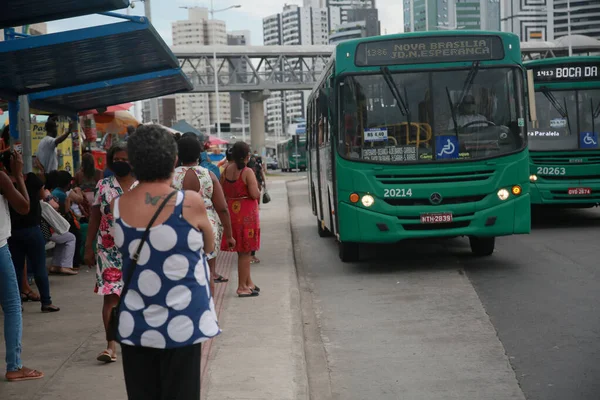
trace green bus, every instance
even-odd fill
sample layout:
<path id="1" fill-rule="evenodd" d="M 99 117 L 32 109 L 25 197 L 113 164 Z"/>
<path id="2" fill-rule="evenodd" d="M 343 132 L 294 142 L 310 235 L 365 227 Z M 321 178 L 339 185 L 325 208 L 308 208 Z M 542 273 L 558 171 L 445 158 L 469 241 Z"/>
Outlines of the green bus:
<path id="1" fill-rule="evenodd" d="M 395 243 L 404 239 L 468 236 L 472 253 L 481 256 L 492 255 L 496 236 L 529 233 L 531 228 L 525 89 L 525 70 L 522 64 L 519 38 L 514 34 L 494 32 L 461 30 L 411 33 L 349 40 L 338 44 L 308 101 L 307 116 L 309 195 L 320 236 L 334 235 L 338 240 L 340 257 L 343 262 L 359 260 L 359 243 Z"/>
<path id="2" fill-rule="evenodd" d="M 278 168 L 285 172 L 295 171 L 298 169 L 304 172 L 307 168 L 306 143 L 306 136 L 296 135 L 289 139 L 277 144 L 277 160 Z"/>
<path id="3" fill-rule="evenodd" d="M 537 126 L 529 127 L 531 199 L 532 205 L 568 207 L 591 207 L 600 204 L 600 148 L 598 144 L 600 128 L 600 57 L 588 56 L 578 56 L 544 59 L 526 62 L 525 67 L 533 73 L 536 109 Z"/>

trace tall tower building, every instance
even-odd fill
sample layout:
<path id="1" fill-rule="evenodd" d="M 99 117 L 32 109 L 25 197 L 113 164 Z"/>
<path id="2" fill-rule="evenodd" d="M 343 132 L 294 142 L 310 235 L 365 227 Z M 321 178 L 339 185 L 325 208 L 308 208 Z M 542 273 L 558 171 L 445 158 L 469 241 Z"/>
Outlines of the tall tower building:
<path id="1" fill-rule="evenodd" d="M 300 7 L 296 5 L 285 5 L 282 12 L 263 18 L 263 29 L 264 45 L 298 45 L 327 44 L 330 28 L 330 20 L 327 8 Z M 266 102 L 267 124 L 267 133 L 284 135 L 287 124 L 295 118 L 302 118 L 304 115 L 308 93 L 304 91 L 288 91 L 284 92 L 274 92 Z M 270 72 L 271 68 L 265 67 L 266 72 Z M 279 68 L 289 68 L 282 64 Z"/>
<path id="2" fill-rule="evenodd" d="M 404 12 L 404 32 L 449 29 L 468 29 L 498 31 L 500 30 L 500 0 L 403 0 Z"/>
<path id="3" fill-rule="evenodd" d="M 571 0 L 570 3 L 571 11 L 570 15 L 571 35 L 583 35 L 595 38 L 600 40 L 600 1 L 596 0 L 587 0 L 583 1 Z M 548 3 L 554 3 L 553 11 L 554 15 L 554 22 L 553 26 L 554 30 L 554 38 L 557 38 L 568 35 L 568 27 L 567 0 L 547 0 Z"/>
<path id="4" fill-rule="evenodd" d="M 523 42 L 532 40 L 551 41 L 555 40 L 554 33 L 554 19 L 552 18 L 553 0 L 524 1 L 518 0 L 502 0 L 501 30 L 505 32 L 510 32 L 518 35 Z"/>
<path id="5" fill-rule="evenodd" d="M 219 101 L 220 109 L 220 123 L 231 123 L 230 93 L 220 93 L 218 97 L 213 93 L 208 93 L 176 94 L 177 116 L 178 120 L 184 119 L 193 126 L 207 131 L 214 130 L 217 122 L 217 101 Z M 226 25 L 224 21 L 209 19 L 209 12 L 207 8 L 201 7 L 188 8 L 188 19 L 172 23 L 173 46 L 198 45 L 228 45 L 228 36 L 226 30 Z M 206 76 L 214 70 L 205 62 L 201 62 L 197 68 L 198 72 Z M 194 70 L 187 64 L 183 69 L 194 80 L 193 74 Z M 223 65 L 221 71 L 227 71 L 229 66 Z M 217 60 L 217 69 L 221 63 Z M 213 64 L 211 59 L 209 63 Z"/>

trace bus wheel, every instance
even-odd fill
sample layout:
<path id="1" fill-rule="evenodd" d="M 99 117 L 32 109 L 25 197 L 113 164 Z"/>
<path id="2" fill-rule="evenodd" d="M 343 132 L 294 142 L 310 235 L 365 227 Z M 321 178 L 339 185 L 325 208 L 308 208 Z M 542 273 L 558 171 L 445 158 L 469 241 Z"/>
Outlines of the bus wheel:
<path id="1" fill-rule="evenodd" d="M 342 262 L 355 262 L 359 260 L 359 244 L 352 242 L 338 242 L 339 250 L 339 257 Z"/>
<path id="2" fill-rule="evenodd" d="M 330 232 L 324 227 L 319 219 L 317 219 L 317 223 L 318 233 L 319 237 L 327 237 L 331 236 Z"/>
<path id="3" fill-rule="evenodd" d="M 490 256 L 494 252 L 495 244 L 495 237 L 470 237 L 469 240 L 472 253 L 477 256 Z"/>

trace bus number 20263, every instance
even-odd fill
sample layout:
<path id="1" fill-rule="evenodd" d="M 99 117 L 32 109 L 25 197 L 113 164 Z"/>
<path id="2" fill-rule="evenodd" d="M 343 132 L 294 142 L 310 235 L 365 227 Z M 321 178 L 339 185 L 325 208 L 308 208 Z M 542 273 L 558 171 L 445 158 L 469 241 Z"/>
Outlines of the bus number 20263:
<path id="1" fill-rule="evenodd" d="M 567 170 L 563 167 L 537 167 L 537 174 L 542 175 L 565 175 Z"/>
<path id="2" fill-rule="evenodd" d="M 402 188 L 404 189 L 384 189 L 384 198 L 393 198 L 408 197 L 412 197 L 412 189 L 406 189 Z"/>

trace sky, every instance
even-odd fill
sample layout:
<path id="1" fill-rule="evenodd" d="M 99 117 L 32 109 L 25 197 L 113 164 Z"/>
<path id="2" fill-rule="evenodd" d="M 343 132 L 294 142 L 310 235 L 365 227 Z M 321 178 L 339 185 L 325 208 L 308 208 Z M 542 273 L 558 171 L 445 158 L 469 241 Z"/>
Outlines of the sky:
<path id="1" fill-rule="evenodd" d="M 242 7 L 238 9 L 234 9 L 215 14 L 215 18 L 226 21 L 228 30 L 251 30 L 251 45 L 262 45 L 262 19 L 268 15 L 275 14 L 282 11 L 284 4 L 293 4 L 302 5 L 302 0 L 219 0 L 214 8 L 221 9 L 238 3 Z M 178 0 L 152 0 L 152 24 L 168 45 L 172 44 L 171 22 L 187 19 L 187 10 L 179 8 L 183 6 L 199 6 L 210 7 L 210 1 Z M 381 32 L 390 34 L 401 32 L 403 24 L 402 0 L 377 0 L 377 5 L 382 28 Z M 48 22 L 48 33 L 65 31 L 120 21 L 118 19 L 97 15 Z M 134 9 L 129 9 L 132 15 L 144 15 L 144 4 L 136 1 Z M 117 11 L 124 14 L 125 10 Z"/>

